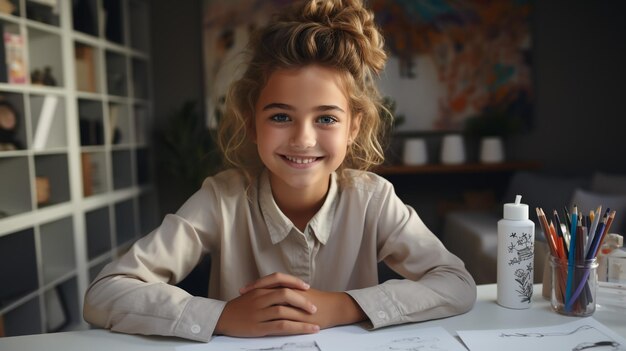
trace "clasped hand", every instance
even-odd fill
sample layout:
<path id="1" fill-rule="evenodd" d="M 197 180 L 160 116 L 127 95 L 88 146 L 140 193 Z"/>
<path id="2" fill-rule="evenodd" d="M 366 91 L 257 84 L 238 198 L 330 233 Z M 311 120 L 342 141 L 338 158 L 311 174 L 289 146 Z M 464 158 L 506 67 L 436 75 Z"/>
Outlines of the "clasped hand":
<path id="1" fill-rule="evenodd" d="M 347 294 L 343 292 L 327 292 L 314 289 L 298 278 L 287 274 L 279 273 L 273 273 L 258 280 L 240 289 L 240 296 L 227 302 L 215 328 L 215 334 L 219 334 L 243 337 L 255 337 L 273 335 L 311 334 L 317 332 L 321 329 L 343 324 L 353 323 L 365 319 L 364 314 L 353 299 Z"/>

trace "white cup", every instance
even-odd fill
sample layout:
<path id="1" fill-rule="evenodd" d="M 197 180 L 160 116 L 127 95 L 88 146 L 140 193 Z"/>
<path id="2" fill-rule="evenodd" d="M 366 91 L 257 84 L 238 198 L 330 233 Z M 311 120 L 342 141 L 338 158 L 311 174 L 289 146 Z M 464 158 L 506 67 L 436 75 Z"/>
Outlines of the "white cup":
<path id="1" fill-rule="evenodd" d="M 480 161 L 484 163 L 493 163 L 502 162 L 504 159 L 504 149 L 502 139 L 498 137 L 486 137 L 481 140 L 480 153 Z"/>
<path id="2" fill-rule="evenodd" d="M 462 136 L 455 134 L 447 135 L 443 137 L 441 153 L 441 162 L 444 164 L 460 164 L 465 162 L 465 149 Z"/>
<path id="3" fill-rule="evenodd" d="M 422 165 L 427 163 L 427 149 L 426 144 L 424 139 L 420 138 L 411 138 L 404 141 L 403 160 L 404 164 L 409 165 Z"/>

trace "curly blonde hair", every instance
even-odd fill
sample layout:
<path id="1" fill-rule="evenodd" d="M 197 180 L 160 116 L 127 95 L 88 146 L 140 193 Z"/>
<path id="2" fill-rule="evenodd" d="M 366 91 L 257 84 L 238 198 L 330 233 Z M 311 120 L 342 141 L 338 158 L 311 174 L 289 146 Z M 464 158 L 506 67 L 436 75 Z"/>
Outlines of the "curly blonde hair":
<path id="1" fill-rule="evenodd" d="M 263 166 L 249 133 L 254 129 L 255 105 L 271 74 L 277 69 L 301 67 L 312 64 L 333 68 L 341 75 L 344 91 L 349 103 L 351 116 L 361 116 L 360 127 L 357 135 L 348 148 L 344 161 L 340 167 L 367 170 L 384 161 L 384 140 L 391 124 L 387 113 L 378 113 L 384 110 L 382 100 L 374 81 L 384 67 L 387 57 L 383 47 L 383 38 L 375 24 L 372 12 L 365 8 L 361 0 L 309 0 L 298 4 L 272 18 L 268 24 L 252 35 L 247 50 L 247 67 L 242 77 L 231 85 L 226 100 L 226 109 L 218 132 L 218 144 L 223 154 L 225 163 L 243 170 L 250 181 Z"/>

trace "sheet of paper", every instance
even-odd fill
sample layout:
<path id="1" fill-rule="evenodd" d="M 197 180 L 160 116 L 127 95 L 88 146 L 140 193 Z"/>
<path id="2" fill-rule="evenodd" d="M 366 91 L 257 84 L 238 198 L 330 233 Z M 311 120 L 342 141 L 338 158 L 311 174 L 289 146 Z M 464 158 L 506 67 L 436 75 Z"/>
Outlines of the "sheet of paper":
<path id="1" fill-rule="evenodd" d="M 177 347 L 176 351 L 262 351 L 276 350 L 287 351 L 335 351 L 356 350 L 371 351 L 394 350 L 438 350 L 461 351 L 467 350 L 457 340 L 444 329 L 440 327 L 416 329 L 404 329 L 400 330 L 388 329 L 373 331 L 368 331 L 359 326 L 352 325 L 323 330 L 318 334 L 281 337 L 249 338 L 236 338 L 220 336 L 214 338 L 209 343 L 189 345 Z"/>
<path id="2" fill-rule="evenodd" d="M 553 326 L 513 329 L 485 330 L 474 330 L 458 331 L 458 334 L 469 350 L 496 350 L 517 351 L 540 350 L 571 350 L 575 351 L 586 350 L 621 350 L 626 351 L 626 340 L 591 317 L 576 320 L 570 323 Z"/>

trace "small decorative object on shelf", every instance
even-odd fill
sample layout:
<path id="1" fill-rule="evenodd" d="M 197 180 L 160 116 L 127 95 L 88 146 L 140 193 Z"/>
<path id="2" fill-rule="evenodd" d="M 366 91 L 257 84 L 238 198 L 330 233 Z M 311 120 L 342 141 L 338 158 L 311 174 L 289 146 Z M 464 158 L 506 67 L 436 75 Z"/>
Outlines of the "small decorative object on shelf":
<path id="1" fill-rule="evenodd" d="M 442 141 L 441 156 L 441 163 L 450 165 L 451 164 L 461 164 L 465 162 L 465 150 L 464 141 L 462 136 L 457 134 L 453 134 L 444 136 Z"/>
<path id="2" fill-rule="evenodd" d="M 405 141 L 404 146 L 403 157 L 403 161 L 405 165 L 421 165 L 426 164 L 428 160 L 426 143 L 423 138 L 410 138 Z"/>
<path id="3" fill-rule="evenodd" d="M 504 161 L 504 150 L 503 141 L 501 137 L 497 137 L 485 137 L 481 139 L 479 160 L 484 163 L 496 163 Z"/>
<path id="4" fill-rule="evenodd" d="M 39 69 L 36 69 L 31 72 L 31 84 L 36 85 L 56 86 L 57 84 L 56 80 L 52 74 L 52 69 L 50 66 L 46 66 L 43 70 Z"/>
<path id="5" fill-rule="evenodd" d="M 8 151 L 22 149 L 22 146 L 16 136 L 18 125 L 18 119 L 17 112 L 13 106 L 6 100 L 0 100 L 0 151 Z"/>
<path id="6" fill-rule="evenodd" d="M 467 137 L 474 137 L 479 139 L 479 161 L 483 163 L 498 163 L 505 161 L 504 143 L 504 139 L 508 136 L 522 130 L 522 119 L 517 115 L 508 113 L 506 108 L 502 107 L 488 107 L 481 113 L 467 119 L 464 126 Z"/>
<path id="7" fill-rule="evenodd" d="M 56 86 L 57 84 L 56 80 L 53 76 L 52 73 L 52 69 L 50 66 L 46 66 L 44 69 L 42 80 L 43 84 L 49 86 Z"/>
<path id="8" fill-rule="evenodd" d="M 31 84 L 36 85 L 43 85 L 43 74 L 41 70 L 40 69 L 36 69 L 31 72 Z"/>
<path id="9" fill-rule="evenodd" d="M 14 12 L 16 9 L 16 7 L 11 1 L 7 0 L 0 0 L 0 12 L 8 14 L 14 14 Z"/>

